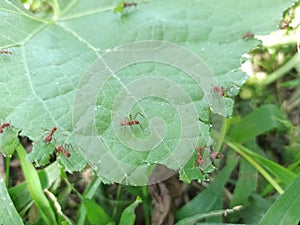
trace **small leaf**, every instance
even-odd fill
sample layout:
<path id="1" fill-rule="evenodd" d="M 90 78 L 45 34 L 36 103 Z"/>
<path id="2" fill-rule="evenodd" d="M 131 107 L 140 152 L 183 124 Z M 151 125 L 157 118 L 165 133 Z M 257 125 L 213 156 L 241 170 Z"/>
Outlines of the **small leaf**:
<path id="1" fill-rule="evenodd" d="M 33 147 L 31 152 L 27 155 L 27 160 L 31 162 L 36 162 L 36 166 L 44 166 L 50 163 L 50 155 L 52 155 L 54 153 L 55 145 L 53 142 L 49 143 L 47 143 L 44 141 L 38 141 L 37 143 L 33 143 Z"/>
<path id="2" fill-rule="evenodd" d="M 204 180 L 206 176 L 204 175 L 210 173 L 215 170 L 215 168 L 212 161 L 211 162 L 209 148 L 205 147 L 204 149 L 203 147 L 202 154 L 201 165 L 198 165 L 197 160 L 197 154 L 194 155 L 188 162 L 180 171 L 180 178 L 183 182 L 188 183 L 189 183 L 193 180 Z"/>
<path id="3" fill-rule="evenodd" d="M 11 157 L 14 152 L 15 151 L 17 146 L 20 144 L 18 136 L 19 130 L 16 129 L 12 127 L 4 130 L 3 133 L 0 134 L 0 149 L 4 156 Z"/>
<path id="4" fill-rule="evenodd" d="M 122 2 L 118 3 L 118 4 L 114 9 L 114 13 L 119 13 L 123 14 L 124 10 L 124 4 L 125 3 Z"/>
<path id="5" fill-rule="evenodd" d="M 97 204 L 94 200 L 86 198 L 84 200 L 87 212 L 88 218 L 92 224 L 102 225 L 106 225 L 107 223 L 111 222 L 111 220 L 110 218 L 101 206 Z"/>
<path id="6" fill-rule="evenodd" d="M 136 216 L 134 211 L 137 205 L 143 201 L 138 197 L 137 198 L 137 199 L 124 210 L 121 216 L 121 218 L 119 224 L 120 225 L 134 225 L 135 220 Z"/>

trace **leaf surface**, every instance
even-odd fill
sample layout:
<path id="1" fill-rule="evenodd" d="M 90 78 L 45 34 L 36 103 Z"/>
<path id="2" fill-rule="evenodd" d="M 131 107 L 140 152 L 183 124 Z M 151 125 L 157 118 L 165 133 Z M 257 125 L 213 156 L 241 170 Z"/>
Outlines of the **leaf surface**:
<path id="1" fill-rule="evenodd" d="M 156 164 L 161 164 L 175 170 L 181 168 L 193 155 L 194 149 L 193 144 L 209 145 L 213 144 L 210 134 L 210 112 L 218 113 L 222 109 L 222 116 L 231 116 L 234 101 L 230 97 L 235 96 L 247 77 L 240 69 L 241 55 L 247 52 L 259 42 L 254 39 L 242 39 L 243 34 L 250 31 L 257 35 L 265 34 L 275 29 L 279 23 L 282 11 L 290 5 L 287 1 L 281 0 L 229 1 L 189 1 L 175 0 L 139 2 L 136 7 L 124 11 L 121 15 L 113 12 L 120 1 L 74 0 L 69 2 L 59 1 L 55 16 L 51 20 L 38 18 L 24 9 L 18 1 L 0 1 L 1 30 L 6 31 L 0 35 L 0 48 L 12 51 L 12 55 L 1 55 L 0 60 L 0 118 L 7 119 L 25 135 L 35 141 L 39 140 L 44 128 L 50 129 L 55 126 L 67 134 L 58 139 L 56 143 L 70 146 L 71 158 L 61 157 L 60 163 L 69 171 L 82 170 L 86 161 L 91 164 L 100 176 L 109 181 L 123 182 L 134 185 L 145 185 Z M 133 43 L 147 40 L 170 43 L 171 48 L 163 54 L 152 54 L 159 51 L 161 46 L 154 48 L 151 44 L 138 46 Z M 134 116 L 136 112 L 141 112 L 145 117 L 137 117 L 142 126 L 120 127 L 121 121 L 130 114 Z M 29 159 L 46 161 L 49 151 L 33 151 Z M 225 97 L 212 90 L 216 85 L 225 90 Z M 155 50 L 147 56 L 145 47 Z M 77 132 L 76 141 L 73 135 Z"/>

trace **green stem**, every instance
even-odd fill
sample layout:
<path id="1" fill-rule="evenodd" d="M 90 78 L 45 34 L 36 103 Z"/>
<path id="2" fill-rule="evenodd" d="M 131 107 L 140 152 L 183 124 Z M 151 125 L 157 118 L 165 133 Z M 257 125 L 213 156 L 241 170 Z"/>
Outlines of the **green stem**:
<path id="1" fill-rule="evenodd" d="M 75 188 L 73 184 L 69 182 L 68 177 L 65 171 L 63 171 L 65 170 L 61 168 L 60 171 L 61 177 L 69 188 L 76 193 L 81 200 L 83 200 L 83 198 L 80 192 Z"/>
<path id="2" fill-rule="evenodd" d="M 218 132 L 218 137 L 216 143 L 217 143 L 215 148 L 217 152 L 219 152 L 221 148 L 222 144 L 224 141 L 226 133 L 227 124 L 229 120 L 225 119 L 223 119 L 221 129 L 219 133 Z"/>
<path id="3" fill-rule="evenodd" d="M 262 86 L 266 86 L 272 83 L 286 74 L 293 68 L 298 65 L 299 65 L 300 61 L 300 53 L 296 53 L 291 59 L 278 69 L 271 74 L 266 77 L 261 83 Z"/>
<path id="4" fill-rule="evenodd" d="M 60 9 L 59 4 L 57 0 L 54 0 L 50 3 L 52 7 L 54 12 L 55 18 L 56 20 L 60 15 Z"/>
<path id="5" fill-rule="evenodd" d="M 145 225 L 150 225 L 150 216 L 151 208 L 149 203 L 149 199 L 148 186 L 143 186 L 142 189 L 142 199 L 143 211 L 145 219 Z"/>
<path id="6" fill-rule="evenodd" d="M 284 192 L 283 190 L 277 183 L 269 174 L 266 170 L 264 170 L 250 155 L 249 156 L 245 150 L 244 152 L 245 147 L 241 146 L 240 144 L 234 143 L 227 141 L 226 144 L 242 156 L 254 167 L 258 170 L 261 174 L 274 188 L 279 194 L 283 194 Z"/>
<path id="7" fill-rule="evenodd" d="M 122 186 L 120 183 L 117 190 L 117 194 L 116 205 L 114 209 L 112 217 L 115 222 L 116 220 L 119 216 L 121 210 L 122 194 Z"/>
<path id="8" fill-rule="evenodd" d="M 6 175 L 5 180 L 5 184 L 8 189 L 9 183 L 10 169 L 10 165 L 11 157 L 5 157 L 5 165 L 6 163 L 5 167 L 6 167 L 5 173 Z"/>

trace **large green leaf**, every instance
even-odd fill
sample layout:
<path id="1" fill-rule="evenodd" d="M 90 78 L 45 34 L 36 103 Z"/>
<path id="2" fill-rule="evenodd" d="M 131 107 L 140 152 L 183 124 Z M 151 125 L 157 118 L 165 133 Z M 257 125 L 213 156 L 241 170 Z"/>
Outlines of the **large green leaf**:
<path id="1" fill-rule="evenodd" d="M 138 3 L 136 7 L 125 9 L 122 15 L 113 12 L 119 1 L 76 0 L 68 1 L 56 1 L 55 14 L 51 20 L 38 18 L 25 10 L 17 0 L 0 2 L 1 27 L 0 47 L 12 51 L 12 55 L 1 55 L 0 62 L 0 118 L 7 119 L 16 127 L 22 129 L 22 134 L 28 136 L 35 141 L 43 140 L 44 128 L 50 129 L 55 126 L 60 130 L 65 131 L 66 136 L 57 133 L 56 145 L 73 146 L 67 150 L 72 151 L 70 159 L 61 155 L 60 162 L 70 171 L 83 169 L 85 163 L 81 155 L 95 168 L 98 174 L 107 180 L 139 185 L 148 184 L 148 177 L 159 163 L 175 170 L 181 168 L 193 155 L 194 149 L 193 144 L 210 145 L 214 142 L 210 139 L 210 111 L 230 117 L 233 106 L 232 96 L 236 95 L 240 87 L 248 77 L 239 70 L 242 55 L 258 43 L 255 39 L 242 39 L 243 34 L 249 32 L 264 34 L 276 29 L 281 17 L 281 12 L 290 5 L 284 0 L 210 1 L 156 0 Z M 142 126 L 121 127 L 120 123 L 126 116 L 140 112 L 145 116 L 137 116 Z M 37 149 L 29 159 L 47 161 L 47 156 L 42 156 Z M 218 85 L 225 90 L 225 96 L 215 89 Z M 157 42 L 134 42 L 150 40 Z M 50 150 L 42 153 L 49 154 Z"/>

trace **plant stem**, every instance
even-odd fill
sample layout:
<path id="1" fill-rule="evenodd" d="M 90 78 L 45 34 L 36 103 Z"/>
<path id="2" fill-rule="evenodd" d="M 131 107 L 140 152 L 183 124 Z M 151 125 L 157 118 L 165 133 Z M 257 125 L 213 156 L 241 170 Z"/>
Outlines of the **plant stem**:
<path id="1" fill-rule="evenodd" d="M 6 176 L 5 179 L 5 183 L 7 189 L 9 185 L 10 166 L 11 157 L 5 157 L 5 168 L 6 166 L 5 172 Z"/>
<path id="2" fill-rule="evenodd" d="M 221 148 L 223 142 L 226 134 L 226 130 L 228 121 L 227 119 L 223 119 L 221 129 L 219 133 L 218 132 L 218 136 L 215 149 L 216 149 L 216 152 L 219 152 Z"/>
<path id="3" fill-rule="evenodd" d="M 299 65 L 300 61 L 300 53 L 296 53 L 291 59 L 278 69 L 271 74 L 266 77 L 261 83 L 262 86 L 266 86 L 272 83 L 283 76 L 289 71 L 297 65 Z"/>
<path id="4" fill-rule="evenodd" d="M 246 148 L 236 143 L 233 143 L 228 141 L 226 144 L 242 156 L 254 167 L 258 170 L 261 174 L 274 188 L 279 194 L 283 194 L 284 192 L 283 190 L 277 183 L 269 174 L 266 170 L 265 170 L 250 156 L 242 149 Z"/>
<path id="5" fill-rule="evenodd" d="M 59 4 L 57 0 L 53 0 L 53 7 L 54 13 L 56 18 L 58 18 L 60 14 L 60 9 Z"/>
<path id="6" fill-rule="evenodd" d="M 112 217 L 114 221 L 116 221 L 120 214 L 121 208 L 121 204 L 120 204 L 122 201 L 122 186 L 120 183 L 118 186 L 117 192 L 116 205 L 114 209 Z"/>
<path id="7" fill-rule="evenodd" d="M 145 225 L 150 225 L 150 214 L 151 210 L 149 202 L 149 199 L 148 186 L 143 186 L 142 189 L 142 201 L 143 209 L 145 220 Z"/>

